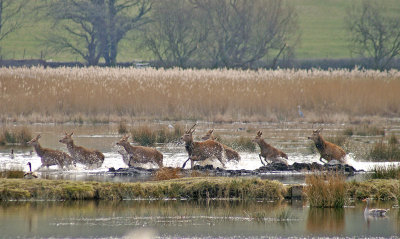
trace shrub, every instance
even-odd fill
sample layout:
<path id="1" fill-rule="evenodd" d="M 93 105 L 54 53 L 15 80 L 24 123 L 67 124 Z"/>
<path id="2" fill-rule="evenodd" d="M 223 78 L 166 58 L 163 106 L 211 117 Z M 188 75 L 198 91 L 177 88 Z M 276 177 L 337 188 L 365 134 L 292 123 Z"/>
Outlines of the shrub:
<path id="1" fill-rule="evenodd" d="M 153 129 L 148 126 L 141 126 L 132 130 L 131 133 L 132 135 L 133 141 L 139 143 L 140 145 L 147 146 L 151 146 L 155 144 L 156 143 L 168 143 L 176 141 L 183 135 L 184 131 L 182 126 L 178 125 L 177 125 L 172 129 L 167 128 L 169 127 L 164 126 L 160 127 L 157 129 Z"/>
<path id="2" fill-rule="evenodd" d="M 324 208 L 328 207 L 333 208 L 342 208 L 345 203 L 346 189 L 344 176 L 337 173 L 322 173 L 318 174 L 306 175 L 306 183 L 305 192 L 311 207 L 319 207 Z"/>
<path id="3" fill-rule="evenodd" d="M 128 129 L 126 123 L 124 121 L 120 121 L 119 125 L 118 126 L 118 133 L 122 135 L 126 134 L 128 133 Z"/>
<path id="4" fill-rule="evenodd" d="M 1 133 L 0 134 L 0 145 L 13 144 L 26 145 L 26 143 L 32 139 L 32 134 L 30 130 L 26 127 L 25 126 L 21 127 L 17 127 L 11 130 L 5 127 L 3 127 L 3 129 Z"/>
<path id="5" fill-rule="evenodd" d="M 373 145 L 372 149 L 369 152 L 367 156 L 370 160 L 375 161 L 399 161 L 400 159 L 400 150 L 398 142 L 396 136 L 392 135 L 388 141 L 388 143 L 385 143 L 383 139 Z"/>

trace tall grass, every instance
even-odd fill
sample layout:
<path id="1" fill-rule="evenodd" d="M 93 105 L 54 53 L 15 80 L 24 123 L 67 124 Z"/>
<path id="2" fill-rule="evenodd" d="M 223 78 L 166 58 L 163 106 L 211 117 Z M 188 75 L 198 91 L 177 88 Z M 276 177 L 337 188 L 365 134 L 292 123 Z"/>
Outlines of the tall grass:
<path id="1" fill-rule="evenodd" d="M 26 127 L 25 126 L 12 128 L 4 126 L 0 132 L 0 145 L 13 144 L 26 145 L 26 143 L 32 139 L 32 134 L 30 130 Z"/>
<path id="2" fill-rule="evenodd" d="M 372 148 L 369 152 L 367 156 L 370 160 L 375 161 L 400 161 L 400 147 L 399 142 L 396 136 L 392 135 L 387 141 L 387 142 L 382 139 L 378 142 L 374 144 Z"/>
<path id="3" fill-rule="evenodd" d="M 319 174 L 306 175 L 306 183 L 305 192 L 311 207 L 316 207 L 327 208 L 325 207 L 334 208 L 341 208 L 344 206 L 346 197 L 346 185 L 345 181 L 344 176 L 336 173 L 319 173 Z"/>
<path id="4" fill-rule="evenodd" d="M 372 171 L 371 178 L 374 179 L 400 179 L 400 167 L 395 165 L 391 165 L 387 166 L 375 166 Z"/>
<path id="5" fill-rule="evenodd" d="M 177 142 L 184 133 L 184 129 L 181 125 L 177 125 L 172 129 L 167 128 L 169 127 L 163 126 L 156 128 L 152 128 L 149 126 L 146 125 L 142 126 L 136 127 L 131 130 L 132 140 L 137 143 L 144 146 L 151 146 L 157 143 L 166 143 Z"/>
<path id="6" fill-rule="evenodd" d="M 398 116 L 400 111 L 400 98 L 396 96 L 400 89 L 400 72 L 396 71 L 391 72 L 334 70 L 330 71 L 310 70 L 270 70 L 249 71 L 221 69 L 217 70 L 203 70 L 111 68 L 64 68 L 48 69 L 34 68 L 1 68 L 0 75 L 0 116 L 4 121 L 10 118 L 14 120 L 47 121 L 65 121 L 97 119 L 101 122 L 118 121 L 123 117 L 145 119 L 194 119 L 217 120 L 289 120 L 298 118 L 297 106 L 301 104 L 306 120 L 334 120 L 335 116 L 343 118 L 357 116 Z"/>

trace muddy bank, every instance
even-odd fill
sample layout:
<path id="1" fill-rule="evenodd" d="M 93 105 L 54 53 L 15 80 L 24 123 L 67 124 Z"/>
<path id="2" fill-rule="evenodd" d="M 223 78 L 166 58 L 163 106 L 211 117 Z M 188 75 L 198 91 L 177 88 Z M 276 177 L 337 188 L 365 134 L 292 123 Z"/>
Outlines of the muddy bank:
<path id="1" fill-rule="evenodd" d="M 272 163 L 254 170 L 241 169 L 239 170 L 228 170 L 218 167 L 216 168 L 212 165 L 208 165 L 202 166 L 198 165 L 194 166 L 193 170 L 189 169 L 181 169 L 181 174 L 186 176 L 190 176 L 194 171 L 211 176 L 254 176 L 266 174 L 271 173 L 281 172 L 283 173 L 288 172 L 299 173 L 303 172 L 330 171 L 334 171 L 341 172 L 348 175 L 353 175 L 358 172 L 365 172 L 362 170 L 357 170 L 350 165 L 334 164 L 324 164 L 324 165 L 315 162 L 311 163 L 295 163 L 291 165 L 287 165 L 282 163 Z M 148 169 L 137 167 L 133 167 L 129 168 L 122 168 L 118 169 L 110 168 L 108 174 L 117 175 L 135 176 L 144 175 L 153 175 L 158 169 Z"/>

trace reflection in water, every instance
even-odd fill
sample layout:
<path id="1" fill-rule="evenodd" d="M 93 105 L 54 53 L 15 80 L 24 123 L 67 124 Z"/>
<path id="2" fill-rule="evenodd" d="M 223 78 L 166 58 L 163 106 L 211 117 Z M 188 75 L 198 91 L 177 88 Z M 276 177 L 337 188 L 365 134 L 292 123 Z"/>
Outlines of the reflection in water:
<path id="1" fill-rule="evenodd" d="M 123 201 L 119 202 L 101 201 L 38 202 L 10 202 L 0 204 L 0 230 L 4 238 L 28 237 L 87 238 L 135 238 L 131 236 L 140 235 L 147 236 L 151 238 L 155 236 L 176 238 L 185 237 L 190 238 L 239 237 L 243 238 L 278 237 L 336 236 L 390 236 L 398 234 L 398 221 L 397 212 L 385 220 L 371 221 L 368 229 L 363 217 L 363 206 L 338 210 L 332 209 L 312 209 L 305 207 L 300 203 L 292 204 L 286 201 L 276 202 L 267 202 L 215 200 L 187 201 L 168 200 L 144 201 Z M 138 230 L 143 228 L 148 230 Z"/>
<path id="2" fill-rule="evenodd" d="M 344 209 L 322 208 L 310 208 L 308 213 L 307 222 L 307 231 L 314 233 L 321 233 L 326 232 L 330 234 L 343 234 L 345 227 L 345 214 Z"/>

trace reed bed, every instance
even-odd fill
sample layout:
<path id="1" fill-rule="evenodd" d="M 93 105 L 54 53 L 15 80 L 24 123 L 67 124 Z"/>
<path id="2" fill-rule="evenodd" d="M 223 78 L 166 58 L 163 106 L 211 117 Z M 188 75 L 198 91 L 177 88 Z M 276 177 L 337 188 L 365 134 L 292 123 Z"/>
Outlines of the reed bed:
<path id="1" fill-rule="evenodd" d="M 398 140 L 396 136 L 395 135 L 391 135 L 389 139 L 386 142 L 383 137 L 380 141 L 375 143 L 368 153 L 367 157 L 371 160 L 374 161 L 400 161 L 400 145 Z"/>
<path id="2" fill-rule="evenodd" d="M 340 118 L 348 119 L 355 116 L 400 116 L 400 99 L 397 95 L 400 90 L 400 71 L 381 72 L 368 70 L 333 70 L 329 71 L 313 70 L 265 70 L 251 71 L 222 69 L 214 70 L 169 69 L 99 68 L 95 67 L 81 68 L 49 68 L 33 67 L 31 68 L 1 68 L 0 73 L 0 116 L 3 121 L 58 121 L 119 122 L 122 117 L 137 119 L 164 119 L 168 120 L 191 119 L 200 119 L 217 121 L 244 120 L 254 121 L 261 120 L 287 120 L 298 119 L 297 105 L 301 106 L 306 120 L 314 120 L 331 121 Z"/>

